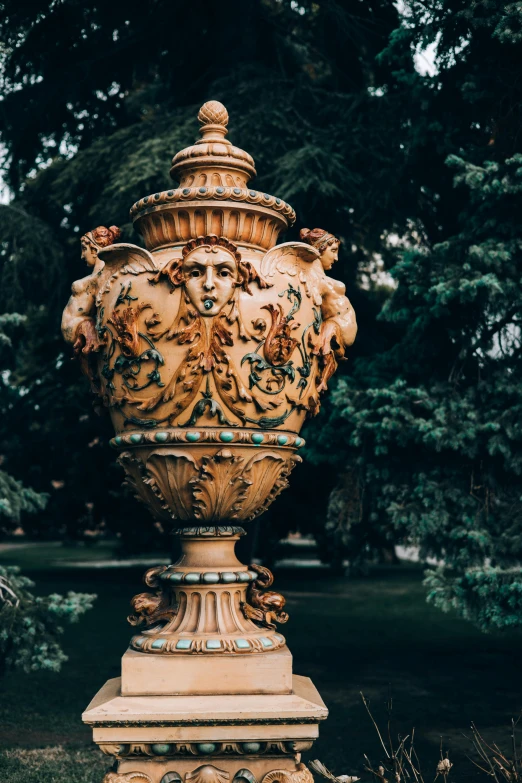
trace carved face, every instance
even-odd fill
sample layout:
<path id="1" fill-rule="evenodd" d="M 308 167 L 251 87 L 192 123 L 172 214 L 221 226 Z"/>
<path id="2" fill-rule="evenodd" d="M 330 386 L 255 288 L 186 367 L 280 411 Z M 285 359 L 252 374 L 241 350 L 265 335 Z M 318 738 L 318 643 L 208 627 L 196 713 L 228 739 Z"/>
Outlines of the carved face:
<path id="1" fill-rule="evenodd" d="M 95 266 L 97 259 L 97 250 L 85 235 L 81 237 L 81 258 L 86 262 L 88 266 Z"/>
<path id="2" fill-rule="evenodd" d="M 330 270 L 335 262 L 338 260 L 339 242 L 334 243 L 326 246 L 326 247 L 321 253 L 321 257 L 320 257 L 323 268 L 326 271 Z"/>
<path id="3" fill-rule="evenodd" d="M 202 316 L 216 316 L 232 298 L 238 281 L 238 272 L 237 263 L 233 255 L 224 248 L 219 246 L 201 246 L 192 251 L 185 257 L 182 268 L 185 282 L 185 289 L 190 300 Z"/>

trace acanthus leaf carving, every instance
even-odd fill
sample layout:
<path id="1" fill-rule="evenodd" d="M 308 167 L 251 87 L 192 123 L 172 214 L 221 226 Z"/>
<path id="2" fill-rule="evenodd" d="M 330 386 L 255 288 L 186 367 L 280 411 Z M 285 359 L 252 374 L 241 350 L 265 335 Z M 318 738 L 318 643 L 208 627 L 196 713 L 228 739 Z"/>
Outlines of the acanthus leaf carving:
<path id="1" fill-rule="evenodd" d="M 193 488 L 194 502 L 194 514 L 197 519 L 208 521 L 215 519 L 237 519 L 251 481 L 245 475 L 243 458 L 235 455 L 228 449 L 222 449 L 212 457 L 207 456 L 202 458 L 200 474 L 189 481 Z"/>

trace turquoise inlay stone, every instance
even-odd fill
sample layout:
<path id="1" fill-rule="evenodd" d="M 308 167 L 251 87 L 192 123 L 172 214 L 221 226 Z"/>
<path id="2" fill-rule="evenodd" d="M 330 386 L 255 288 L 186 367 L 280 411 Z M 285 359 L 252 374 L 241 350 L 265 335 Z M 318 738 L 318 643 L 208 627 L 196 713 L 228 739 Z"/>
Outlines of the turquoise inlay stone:
<path id="1" fill-rule="evenodd" d="M 274 645 L 273 644 L 272 640 L 266 637 L 260 637 L 260 640 L 263 646 L 266 647 L 271 647 Z"/>
<path id="2" fill-rule="evenodd" d="M 249 576 L 250 574 L 250 580 L 254 582 L 258 575 L 256 572 L 252 571 L 248 571 Z"/>
<path id="3" fill-rule="evenodd" d="M 276 198 L 275 201 L 276 204 L 279 205 L 281 204 L 281 200 L 280 198 Z"/>
<path id="4" fill-rule="evenodd" d="M 298 449 L 303 443 L 303 439 L 299 437 L 296 437 L 295 444 L 295 445 Z"/>
<path id="5" fill-rule="evenodd" d="M 255 197 L 257 196 L 257 192 L 253 190 L 251 190 L 250 189 L 249 194 L 251 197 Z"/>
<path id="6" fill-rule="evenodd" d="M 142 435 L 140 434 L 135 433 L 130 435 L 130 441 L 135 444 L 141 443 L 142 439 Z"/>
<path id="7" fill-rule="evenodd" d="M 250 753 L 258 753 L 261 748 L 261 743 L 255 742 L 244 742 L 246 743 L 242 743 L 242 748 L 245 752 Z"/>
<path id="8" fill-rule="evenodd" d="M 217 747 L 216 743 L 207 742 L 209 743 L 199 743 L 196 745 L 197 749 L 200 753 L 206 754 L 210 754 L 214 753 Z"/>
<path id="9" fill-rule="evenodd" d="M 201 578 L 201 574 L 199 573 L 186 573 L 184 579 L 185 582 L 191 584 L 199 583 Z"/>
<path id="10" fill-rule="evenodd" d="M 200 193 L 205 193 L 207 192 L 207 188 L 205 187 L 200 187 L 199 190 Z"/>
<path id="11" fill-rule="evenodd" d="M 237 573 L 238 581 L 241 582 L 247 582 L 251 581 L 250 573 L 248 571 L 244 572 L 239 572 Z"/>
<path id="12" fill-rule="evenodd" d="M 134 640 L 134 642 L 135 646 L 140 647 L 142 646 L 145 640 L 143 637 L 141 637 Z"/>
<path id="13" fill-rule="evenodd" d="M 253 433 L 251 437 L 252 442 L 257 445 L 261 444 L 264 440 L 264 435 L 261 433 Z"/>
<path id="14" fill-rule="evenodd" d="M 221 647 L 221 641 L 218 639 L 208 639 L 206 643 L 206 648 L 210 650 L 215 649 L 220 649 Z"/>
<path id="15" fill-rule="evenodd" d="M 234 438 L 234 434 L 228 431 L 224 431 L 220 433 L 219 437 L 221 441 L 226 442 L 231 442 Z"/>
<path id="16" fill-rule="evenodd" d="M 222 187 L 220 186 L 216 188 L 216 193 L 221 194 L 225 192 L 225 189 Z"/>
<path id="17" fill-rule="evenodd" d="M 237 195 L 241 194 L 241 189 L 236 187 L 236 188 L 233 189 L 234 194 L 238 194 Z"/>
<path id="18" fill-rule="evenodd" d="M 152 752 L 156 755 L 165 755 L 169 753 L 171 746 L 168 744 L 160 743 L 156 743 L 151 745 Z"/>
<path id="19" fill-rule="evenodd" d="M 169 190 L 167 194 L 170 198 L 171 197 L 174 195 L 174 191 L 170 190 Z"/>
<path id="20" fill-rule="evenodd" d="M 194 442 L 198 441 L 201 437 L 201 433 L 199 432 L 187 432 L 186 435 L 186 440 L 190 442 Z"/>
<path id="21" fill-rule="evenodd" d="M 221 575 L 221 581 L 225 583 L 233 583 L 237 581 L 237 577 L 235 573 L 231 572 L 222 572 Z"/>
<path id="22" fill-rule="evenodd" d="M 166 641 L 167 640 L 159 638 L 153 641 L 151 645 L 152 649 L 161 649 L 164 645 Z"/>
<path id="23" fill-rule="evenodd" d="M 114 438 L 114 443 L 118 446 L 120 446 L 122 442 L 122 438 L 119 435 Z"/>
<path id="24" fill-rule="evenodd" d="M 169 581 L 176 583 L 181 583 L 183 579 L 184 574 L 181 572 L 176 572 L 169 574 Z"/>
<path id="25" fill-rule="evenodd" d="M 284 642 L 284 637 L 279 634 L 274 634 L 274 638 L 277 642 L 281 643 Z"/>
<path id="26" fill-rule="evenodd" d="M 190 639 L 180 639 L 176 644 L 176 649 L 186 650 L 190 649 L 192 642 Z"/>
<path id="27" fill-rule="evenodd" d="M 288 440 L 288 436 L 286 435 L 281 435 L 283 434 L 279 435 L 278 434 L 277 440 L 279 444 L 280 445 L 284 445 L 286 444 Z"/>
<path id="28" fill-rule="evenodd" d="M 161 194 L 160 193 L 156 193 L 154 196 L 154 199 L 157 200 L 159 199 Z"/>
<path id="29" fill-rule="evenodd" d="M 268 200 L 272 197 L 268 194 L 264 193 L 263 196 L 263 198 L 266 200 Z"/>
<path id="30" fill-rule="evenodd" d="M 148 203 L 149 197 L 144 197 L 143 199 L 143 203 L 145 204 Z"/>
<path id="31" fill-rule="evenodd" d="M 190 189 L 188 188 L 184 188 L 182 191 L 183 195 L 188 195 L 190 193 Z"/>
<path id="32" fill-rule="evenodd" d="M 164 432 L 157 432 L 154 437 L 155 441 L 158 442 L 163 443 L 167 441 L 168 439 L 168 433 Z"/>
<path id="33" fill-rule="evenodd" d="M 248 640 L 240 638 L 235 640 L 235 643 L 238 649 L 249 649 L 251 648 L 251 644 Z"/>
<path id="34" fill-rule="evenodd" d="M 213 572 L 207 572 L 202 575 L 202 580 L 204 583 L 213 584 L 218 583 L 220 579 L 220 577 L 219 573 Z"/>

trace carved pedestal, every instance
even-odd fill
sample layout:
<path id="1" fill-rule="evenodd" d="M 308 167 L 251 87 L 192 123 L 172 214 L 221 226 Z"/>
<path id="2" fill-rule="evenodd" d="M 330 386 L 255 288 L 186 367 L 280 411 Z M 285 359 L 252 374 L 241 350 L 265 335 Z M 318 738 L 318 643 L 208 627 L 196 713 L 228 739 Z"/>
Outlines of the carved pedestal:
<path id="1" fill-rule="evenodd" d="M 310 679 L 292 675 L 292 658 L 282 634 L 275 629 L 273 619 L 286 620 L 282 595 L 264 589 L 272 584 L 270 572 L 262 568 L 248 569 L 234 556 L 234 544 L 244 531 L 235 527 L 182 529 L 181 533 L 182 555 L 177 564 L 148 570 L 144 582 L 156 592 L 139 594 L 133 600 L 132 624 L 146 626 L 131 639 L 131 647 L 122 658 L 122 677 L 108 682 L 85 711 L 83 721 L 92 726 L 94 741 L 116 760 L 117 772 L 107 774 L 105 783 L 143 782 L 152 783 L 271 783 L 276 780 L 306 783 L 312 778 L 300 760 L 301 751 L 308 749 L 318 734 L 318 724 L 328 713 Z"/>

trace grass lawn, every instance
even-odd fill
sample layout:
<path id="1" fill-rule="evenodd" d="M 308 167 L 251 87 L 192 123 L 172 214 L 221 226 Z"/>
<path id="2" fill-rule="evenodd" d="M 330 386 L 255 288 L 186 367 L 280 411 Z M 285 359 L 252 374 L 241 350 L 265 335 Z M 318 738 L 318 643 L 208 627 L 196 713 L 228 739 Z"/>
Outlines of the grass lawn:
<path id="1" fill-rule="evenodd" d="M 388 695 L 393 695 L 394 736 L 407 734 L 415 727 L 417 746 L 427 782 L 434 779 L 441 735 L 454 763 L 453 778 L 460 781 L 485 779 L 466 758 L 471 746 L 465 735 L 473 720 L 488 739 L 509 747 L 511 718 L 518 716 L 522 707 L 520 636 L 482 635 L 471 626 L 426 606 L 419 567 L 405 565 L 375 568 L 368 578 L 341 580 L 315 568 L 276 572 L 276 587 L 286 594 L 291 621 L 283 628 L 294 656 L 294 672 L 312 677 L 331 713 L 309 757 L 320 759 L 337 774 L 355 773 L 370 779 L 363 771 L 363 752 L 377 764 L 383 754 L 360 699 L 361 690 L 370 701 L 376 720 L 385 726 Z M 72 568 L 67 560 L 110 558 L 110 549 L 69 550 L 49 547 L 0 551 L 1 563 L 19 563 L 38 584 L 39 593 L 73 590 L 99 593 L 95 608 L 76 625 L 67 628 L 63 646 L 69 658 L 60 675 L 10 673 L 0 685 L 0 783 L 99 783 L 112 763 L 90 743 L 90 730 L 81 724 L 80 713 L 107 678 L 119 675 L 120 659 L 132 630 L 125 621 L 130 597 L 141 590 L 142 567 L 116 568 Z"/>

